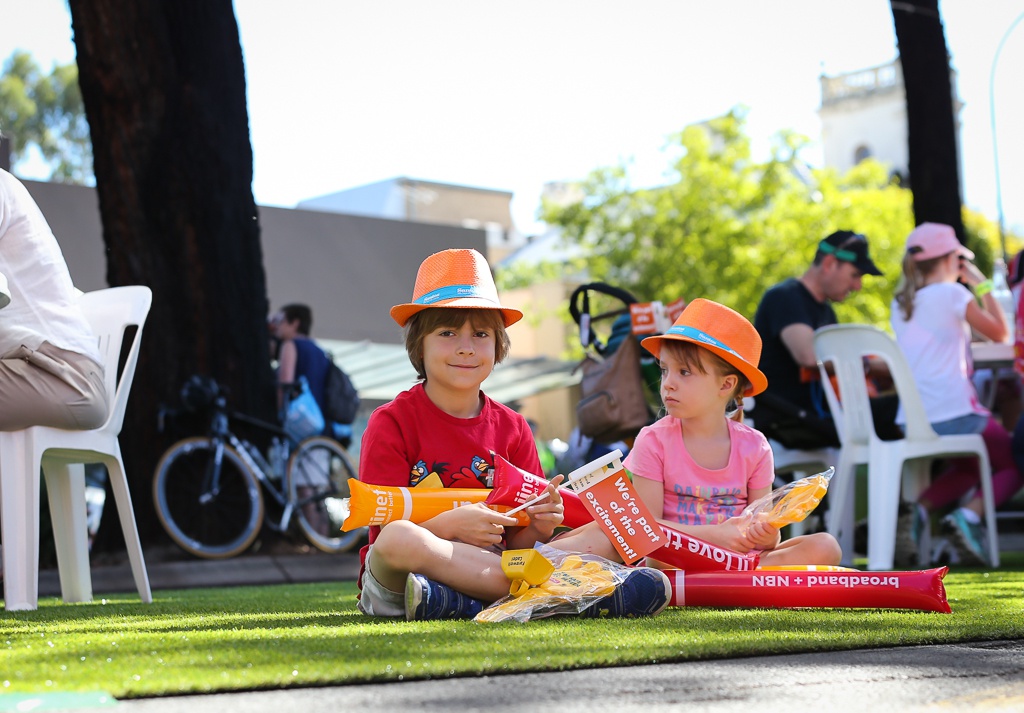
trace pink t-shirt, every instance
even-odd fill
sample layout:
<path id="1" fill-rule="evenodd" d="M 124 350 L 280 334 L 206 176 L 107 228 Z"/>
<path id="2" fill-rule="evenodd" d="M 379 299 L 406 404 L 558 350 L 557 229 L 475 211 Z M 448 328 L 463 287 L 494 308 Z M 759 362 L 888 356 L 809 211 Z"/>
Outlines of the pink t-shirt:
<path id="1" fill-rule="evenodd" d="M 728 464 L 723 469 L 713 470 L 702 467 L 691 458 L 686 449 L 679 420 L 667 415 L 640 432 L 623 465 L 632 475 L 663 483 L 664 497 L 663 519 L 689 525 L 716 524 L 739 514 L 748 503 L 749 490 L 770 487 L 774 479 L 773 455 L 767 440 L 762 433 L 740 423 L 729 420 L 731 446 Z"/>

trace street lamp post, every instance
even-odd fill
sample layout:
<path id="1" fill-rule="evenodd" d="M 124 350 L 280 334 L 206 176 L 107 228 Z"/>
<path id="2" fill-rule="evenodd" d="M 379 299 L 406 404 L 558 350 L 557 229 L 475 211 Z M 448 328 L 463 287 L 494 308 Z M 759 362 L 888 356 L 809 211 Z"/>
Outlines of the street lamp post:
<path id="1" fill-rule="evenodd" d="M 1015 18 L 1002 37 L 996 49 L 993 59 L 990 75 L 990 115 L 994 160 L 997 213 L 1000 246 L 1004 262 L 1008 262 L 1010 258 L 1007 254 L 1004 221 L 1004 216 L 1002 200 L 996 123 L 994 82 L 997 63 L 1003 46 L 1014 29 L 1024 18 L 1024 13 Z"/>

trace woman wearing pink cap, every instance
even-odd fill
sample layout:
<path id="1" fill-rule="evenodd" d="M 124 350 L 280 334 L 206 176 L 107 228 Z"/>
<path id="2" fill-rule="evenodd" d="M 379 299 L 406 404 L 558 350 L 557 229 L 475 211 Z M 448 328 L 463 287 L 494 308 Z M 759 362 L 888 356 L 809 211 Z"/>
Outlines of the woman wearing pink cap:
<path id="1" fill-rule="evenodd" d="M 985 441 L 992 468 L 996 504 L 1009 499 L 1022 483 L 1011 454 L 1009 434 L 980 403 L 970 378 L 968 353 L 971 329 L 996 342 L 1007 338 L 1007 321 L 991 292 L 992 284 L 971 261 L 975 255 L 961 244 L 951 226 L 925 222 L 909 234 L 903 265 L 903 279 L 893 302 L 891 323 L 898 342 L 911 368 L 931 425 L 939 435 L 981 433 Z M 938 477 L 901 520 L 898 530 L 896 560 L 903 565 L 916 562 L 919 542 L 930 512 L 949 508 L 978 486 L 979 474 L 976 459 L 953 459 L 948 469 Z M 980 497 L 976 495 L 964 506 L 956 509 L 941 520 L 941 529 L 956 549 L 962 564 L 981 566 L 988 564 L 980 515 L 984 511 Z M 897 416 L 897 424 L 906 423 L 901 409 Z M 974 295 L 959 281 L 974 289 Z"/>

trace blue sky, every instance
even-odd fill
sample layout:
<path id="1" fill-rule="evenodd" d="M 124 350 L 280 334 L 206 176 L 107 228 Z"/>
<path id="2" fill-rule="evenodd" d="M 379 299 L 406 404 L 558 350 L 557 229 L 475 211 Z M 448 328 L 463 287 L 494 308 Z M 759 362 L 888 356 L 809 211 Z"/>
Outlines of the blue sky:
<path id="1" fill-rule="evenodd" d="M 513 214 L 521 231 L 533 233 L 539 194 L 545 181 L 579 179 L 598 166 L 630 160 L 637 184 L 657 183 L 668 163 L 662 149 L 669 134 L 742 104 L 749 108 L 748 127 L 757 151 L 765 151 L 772 133 L 790 128 L 818 139 L 819 76 L 884 64 L 897 56 L 889 2 L 885 0 L 630 0 L 520 0 L 510 3 L 457 0 L 356 2 L 348 0 L 235 1 L 246 64 L 251 132 L 255 162 L 254 195 L 260 204 L 290 206 L 306 198 L 401 175 L 513 191 Z M 959 75 L 965 203 L 996 218 L 996 199 L 989 82 L 997 44 L 1024 9 L 1024 0 L 939 0 L 953 65 Z M 1024 232 L 1024 137 L 1019 129 L 1024 111 L 1024 20 L 1009 35 L 996 65 L 994 92 L 1003 204 L 1008 224 Z M 19 48 L 30 51 L 44 67 L 75 58 L 65 0 L 0 0 L 0 58 Z M 804 158 L 820 165 L 820 146 L 812 145 Z"/>

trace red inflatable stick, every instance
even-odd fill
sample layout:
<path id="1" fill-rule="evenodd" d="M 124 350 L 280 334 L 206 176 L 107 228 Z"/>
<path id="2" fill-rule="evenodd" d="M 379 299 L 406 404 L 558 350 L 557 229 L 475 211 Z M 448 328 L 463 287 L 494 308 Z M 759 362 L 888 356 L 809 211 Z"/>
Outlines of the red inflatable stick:
<path id="1" fill-rule="evenodd" d="M 649 557 L 682 570 L 693 572 L 730 570 L 735 571 L 747 571 L 755 569 L 759 562 L 760 555 L 753 551 L 743 554 L 714 545 L 704 540 L 681 532 L 662 523 L 660 528 L 667 539 L 667 544 L 650 554 Z"/>
<path id="2" fill-rule="evenodd" d="M 822 572 L 799 570 L 762 570 L 750 572 L 687 572 L 680 570 L 665 570 L 673 586 L 669 606 L 793 608 L 813 607 L 820 608 L 861 608 L 908 609 L 951 613 L 942 581 L 949 568 L 942 567 L 922 571 Z"/>
<path id="3" fill-rule="evenodd" d="M 495 454 L 493 489 L 484 502 L 489 505 L 516 507 L 537 497 L 548 485 L 547 479 L 520 469 L 503 458 Z M 584 506 L 576 493 L 566 488 L 560 488 L 558 492 L 562 499 L 563 507 L 563 527 L 575 528 L 592 521 L 593 517 Z"/>

